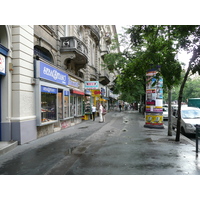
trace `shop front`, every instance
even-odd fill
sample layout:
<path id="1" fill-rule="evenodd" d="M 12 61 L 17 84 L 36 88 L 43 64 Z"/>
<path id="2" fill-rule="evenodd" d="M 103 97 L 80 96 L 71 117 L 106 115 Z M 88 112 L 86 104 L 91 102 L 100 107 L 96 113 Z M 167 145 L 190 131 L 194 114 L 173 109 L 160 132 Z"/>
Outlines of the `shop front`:
<path id="1" fill-rule="evenodd" d="M 88 120 L 92 118 L 92 111 L 93 99 L 91 95 L 91 91 L 89 90 L 85 90 L 84 102 L 83 107 L 84 105 L 84 114 L 82 118 L 84 120 Z"/>
<path id="2" fill-rule="evenodd" d="M 66 128 L 71 125 L 71 120 L 69 119 L 73 116 L 70 115 L 71 110 L 70 109 L 70 91 L 68 87 L 68 74 L 48 64 L 38 60 L 35 61 L 36 83 L 35 91 L 36 103 L 36 121 L 38 136 L 39 137 L 49 134 L 62 128 Z"/>
<path id="3" fill-rule="evenodd" d="M 85 95 L 84 91 L 81 90 L 82 86 L 80 81 L 77 79 L 69 75 L 68 86 L 70 89 L 70 110 L 71 110 L 70 114 L 71 120 L 71 124 L 74 125 L 81 122 L 82 121 L 82 117 L 84 112 L 83 111 L 83 107 L 84 95 Z"/>

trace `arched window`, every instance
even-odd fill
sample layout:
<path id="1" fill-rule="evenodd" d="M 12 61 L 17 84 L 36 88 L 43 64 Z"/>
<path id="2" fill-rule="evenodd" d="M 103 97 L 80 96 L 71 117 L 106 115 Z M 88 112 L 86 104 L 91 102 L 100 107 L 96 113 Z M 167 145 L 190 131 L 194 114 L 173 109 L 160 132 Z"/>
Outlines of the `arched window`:
<path id="1" fill-rule="evenodd" d="M 0 25 L 0 42 L 4 47 L 8 48 L 8 41 L 6 27 L 4 25 Z"/>
<path id="2" fill-rule="evenodd" d="M 34 55 L 37 55 L 42 58 L 48 61 L 53 63 L 53 58 L 50 52 L 46 49 L 37 45 L 34 47 Z"/>

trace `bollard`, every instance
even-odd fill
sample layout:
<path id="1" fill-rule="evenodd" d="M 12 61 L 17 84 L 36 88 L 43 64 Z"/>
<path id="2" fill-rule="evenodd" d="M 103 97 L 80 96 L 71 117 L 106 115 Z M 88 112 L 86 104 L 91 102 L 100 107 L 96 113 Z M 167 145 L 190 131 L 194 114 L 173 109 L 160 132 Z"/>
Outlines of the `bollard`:
<path id="1" fill-rule="evenodd" d="M 196 129 L 196 153 L 198 153 L 198 139 L 200 136 L 200 125 L 198 124 L 195 125 Z"/>

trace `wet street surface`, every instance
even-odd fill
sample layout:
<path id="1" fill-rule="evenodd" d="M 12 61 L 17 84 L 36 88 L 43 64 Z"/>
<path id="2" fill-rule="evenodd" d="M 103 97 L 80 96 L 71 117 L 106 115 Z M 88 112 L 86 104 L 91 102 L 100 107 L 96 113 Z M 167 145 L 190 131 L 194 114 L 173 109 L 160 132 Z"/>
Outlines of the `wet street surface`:
<path id="1" fill-rule="evenodd" d="M 174 141 L 174 137 L 167 137 L 167 128 L 158 130 L 144 128 L 144 118 L 139 112 L 111 112 L 106 115 L 106 123 L 99 123 L 97 118 L 96 122 L 91 121 L 87 121 L 73 127 L 61 131 L 32 142 L 26 145 L 22 145 L 0 157 L 0 175 L 14 174 L 25 175 L 74 175 L 165 175 L 173 175 L 200 174 L 200 169 L 199 158 L 195 156 L 195 147 L 191 144 L 189 140 L 182 139 L 178 143 Z M 45 143 L 46 138 L 51 138 Z"/>
<path id="2" fill-rule="evenodd" d="M 22 175 L 34 175 L 45 174 L 48 170 L 65 157 L 71 153 L 73 149 L 80 145 L 79 144 L 96 131 L 102 126 L 98 121 L 92 122 L 94 121 L 89 121 L 86 125 L 80 124 L 75 127 L 71 127 L 60 132 L 66 132 L 66 134 L 61 134 L 64 136 L 59 139 L 55 138 L 51 139 L 54 141 L 51 141 L 46 144 L 40 144 L 39 146 L 33 147 L 35 142 L 37 146 L 37 141 L 31 142 L 31 149 L 27 148 L 19 153 L 15 153 L 15 149 L 11 151 L 0 157 L 0 175 L 13 175 L 17 174 Z M 6 157 L 10 157 L 9 161 L 1 162 L 8 159 Z M 19 146 L 16 148 L 20 148 L 23 146 Z M 28 145 L 30 144 L 24 144 L 24 146 Z M 67 133 L 70 132 L 70 134 Z"/>

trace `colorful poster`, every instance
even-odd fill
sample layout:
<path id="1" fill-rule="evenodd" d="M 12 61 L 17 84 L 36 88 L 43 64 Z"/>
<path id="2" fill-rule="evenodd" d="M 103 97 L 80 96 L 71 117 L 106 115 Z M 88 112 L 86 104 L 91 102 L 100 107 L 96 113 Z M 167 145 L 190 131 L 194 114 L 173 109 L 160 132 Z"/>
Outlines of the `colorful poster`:
<path id="1" fill-rule="evenodd" d="M 157 125 L 163 125 L 163 118 L 162 114 L 148 113 L 146 113 L 146 124 L 150 125 L 154 125 L 152 126 Z"/>
<path id="2" fill-rule="evenodd" d="M 163 79 L 160 77 L 157 78 L 156 75 L 158 72 L 154 70 L 150 70 L 150 71 L 146 73 L 146 82 L 147 80 L 146 87 L 146 112 L 145 116 L 146 120 L 145 127 L 154 128 L 163 128 L 163 115 L 162 117 L 163 109 L 162 107 L 163 103 L 163 88 L 162 90 L 163 84 Z"/>

